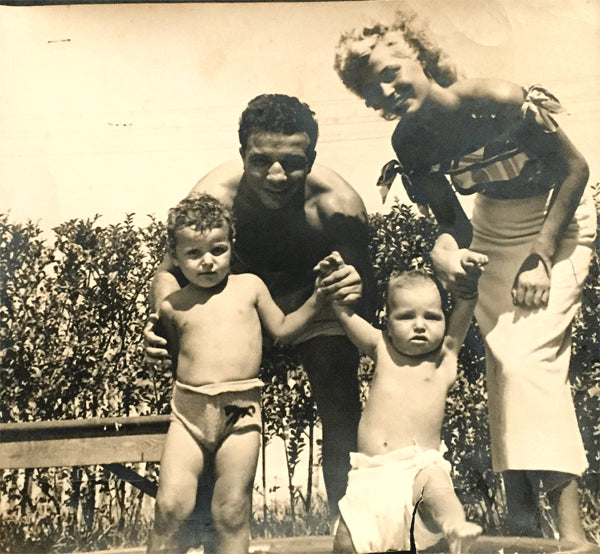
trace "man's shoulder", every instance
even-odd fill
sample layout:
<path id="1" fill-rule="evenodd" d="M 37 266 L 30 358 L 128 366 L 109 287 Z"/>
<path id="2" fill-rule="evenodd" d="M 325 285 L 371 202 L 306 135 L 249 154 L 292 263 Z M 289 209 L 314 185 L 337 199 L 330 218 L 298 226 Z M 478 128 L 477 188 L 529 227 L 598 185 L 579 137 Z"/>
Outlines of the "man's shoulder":
<path id="1" fill-rule="evenodd" d="M 356 191 L 346 180 L 333 170 L 325 166 L 315 164 L 307 179 L 307 201 L 312 203 L 317 206 L 319 210 L 325 213 L 344 213 L 349 215 L 353 215 L 366 212 L 365 207 L 361 197 Z"/>
<path id="2" fill-rule="evenodd" d="M 235 159 L 221 164 L 202 177 L 195 185 L 192 189 L 189 194 L 193 194 L 206 193 L 210 194 L 228 206 L 231 206 L 236 195 L 243 175 L 243 166 L 240 160 Z"/>

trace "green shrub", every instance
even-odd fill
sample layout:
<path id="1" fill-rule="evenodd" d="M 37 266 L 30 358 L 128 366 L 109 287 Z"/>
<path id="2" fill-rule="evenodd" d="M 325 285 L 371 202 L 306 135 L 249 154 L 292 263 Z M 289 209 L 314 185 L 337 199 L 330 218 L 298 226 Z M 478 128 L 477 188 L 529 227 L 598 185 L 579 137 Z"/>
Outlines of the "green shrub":
<path id="1" fill-rule="evenodd" d="M 40 227 L 33 223 L 17 224 L 0 214 L 0 368 L 3 376 L 0 391 L 0 421 L 7 422 L 155 414 L 167 413 L 172 375 L 147 368 L 142 363 L 141 331 L 147 319 L 147 286 L 164 251 L 164 226 L 151 217 L 147 226 L 135 226 L 131 215 L 118 225 L 102 226 L 99 218 L 69 221 L 54 229 L 54 240 L 44 239 Z M 100 467 L 4 471 L 0 481 L 0 550 L 8 552 L 59 552 L 120 547 L 145 543 L 150 517 L 138 491 L 105 475 Z M 263 365 L 264 445 L 278 435 L 285 441 L 290 505 L 279 513 L 268 504 L 267 491 L 263 489 L 263 506 L 255 506 L 254 533 L 266 535 L 327 532 L 327 523 L 322 499 L 312 497 L 311 471 L 305 477 L 296 473 L 299 456 L 306 451 L 317 465 L 321 451 L 313 435 L 318 418 L 305 373 L 287 350 L 276 349 L 265 355 Z M 500 533 L 504 507 L 501 481 L 490 469 L 483 351 L 476 324 L 472 326 L 460 355 L 460 377 L 449 397 L 443 435 L 454 470 L 454 484 L 470 518 L 482 523 L 487 533 Z M 596 254 L 585 285 L 583 307 L 574 324 L 572 379 L 578 418 L 591 465 L 580 481 L 584 522 L 590 539 L 600 542 L 597 527 L 600 516 L 600 360 L 600 263 Z M 431 220 L 414 214 L 408 206 L 396 205 L 388 215 L 370 215 L 370 244 L 380 308 L 389 275 L 393 271 L 425 266 L 438 229 Z M 364 357 L 359 374 L 366 395 L 373 365 Z M 157 480 L 157 465 L 135 466 L 153 480 Z"/>

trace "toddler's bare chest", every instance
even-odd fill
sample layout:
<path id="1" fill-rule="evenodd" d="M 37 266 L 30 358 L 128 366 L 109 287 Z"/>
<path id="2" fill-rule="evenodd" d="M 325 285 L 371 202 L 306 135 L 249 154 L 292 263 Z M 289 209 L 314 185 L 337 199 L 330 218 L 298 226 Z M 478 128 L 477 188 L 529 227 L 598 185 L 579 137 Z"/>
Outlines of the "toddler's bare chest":
<path id="1" fill-rule="evenodd" d="M 207 302 L 206 304 L 196 305 L 187 310 L 177 312 L 175 316 L 175 323 L 181 337 L 192 336 L 198 337 L 205 336 L 228 335 L 233 331 L 239 332 L 245 328 L 250 333 L 254 327 L 261 328 L 256 308 L 253 304 L 248 303 L 214 302 Z"/>

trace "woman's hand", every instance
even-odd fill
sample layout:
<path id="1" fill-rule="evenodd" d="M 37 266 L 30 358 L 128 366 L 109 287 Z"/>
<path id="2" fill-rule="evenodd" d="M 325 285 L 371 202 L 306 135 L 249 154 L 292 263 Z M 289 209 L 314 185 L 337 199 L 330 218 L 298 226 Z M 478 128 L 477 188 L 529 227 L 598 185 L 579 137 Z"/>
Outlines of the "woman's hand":
<path id="1" fill-rule="evenodd" d="M 152 313 L 143 331 L 145 356 L 144 357 L 144 363 L 149 364 L 157 364 L 170 357 L 167 348 L 167 340 L 156 333 L 154 328 L 159 320 L 158 314 Z"/>
<path id="2" fill-rule="evenodd" d="M 525 309 L 535 309 L 547 306 L 549 296 L 551 280 L 549 270 L 540 256 L 536 254 L 531 254 L 525 260 L 519 269 L 515 278 L 511 292 L 514 304 Z"/>
<path id="3" fill-rule="evenodd" d="M 321 293 L 327 295 L 328 299 L 337 303 L 348 305 L 353 304 L 361 298 L 362 292 L 362 280 L 357 270 L 351 265 L 345 264 L 341 256 L 338 252 L 333 252 L 328 256 L 314 268 L 321 273 L 318 281 L 318 285 Z"/>

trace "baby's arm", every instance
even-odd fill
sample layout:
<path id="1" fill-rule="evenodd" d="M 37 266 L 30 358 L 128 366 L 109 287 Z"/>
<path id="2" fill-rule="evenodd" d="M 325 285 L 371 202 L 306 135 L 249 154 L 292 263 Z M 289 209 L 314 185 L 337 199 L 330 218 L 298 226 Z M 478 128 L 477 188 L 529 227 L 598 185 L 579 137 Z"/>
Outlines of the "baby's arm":
<path id="1" fill-rule="evenodd" d="M 373 327 L 365 320 L 354 312 L 353 306 L 333 301 L 332 305 L 338 319 L 348 337 L 358 349 L 368 356 L 374 359 L 377 344 L 381 333 Z M 324 278 L 345 265 L 344 260 L 338 252 L 334 251 L 317 265 L 314 269 L 318 271 L 320 275 L 318 283 Z"/>
<path id="2" fill-rule="evenodd" d="M 471 323 L 478 295 L 477 288 L 479 278 L 482 272 L 482 268 L 487 264 L 487 256 L 467 250 L 463 252 L 460 262 L 463 268 L 469 276 L 469 282 L 471 283 L 468 287 L 464 285 L 455 292 L 455 306 L 450 317 L 446 334 L 446 345 L 449 349 L 458 353 L 463 343 Z"/>
<path id="3" fill-rule="evenodd" d="M 316 287 L 311 296 L 300 308 L 286 315 L 273 300 L 271 295 L 263 281 L 252 275 L 247 276 L 254 281 L 256 293 L 256 306 L 263 328 L 272 336 L 282 342 L 289 342 L 301 333 L 304 329 L 319 312 L 322 308 L 324 304 L 324 300 L 322 296 L 318 291 Z"/>
<path id="4" fill-rule="evenodd" d="M 348 306 L 343 304 L 335 303 L 333 305 L 335 313 L 347 336 L 354 345 L 362 352 L 371 358 L 375 359 L 376 348 L 381 334 L 381 332 L 375 328 L 360 316 L 355 313 L 352 306 Z"/>

